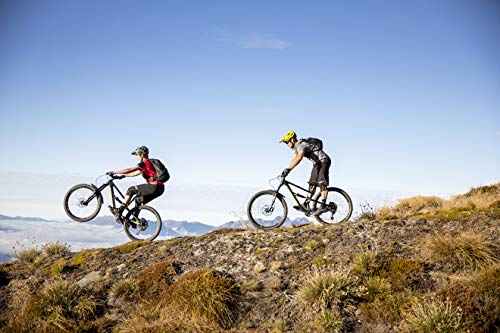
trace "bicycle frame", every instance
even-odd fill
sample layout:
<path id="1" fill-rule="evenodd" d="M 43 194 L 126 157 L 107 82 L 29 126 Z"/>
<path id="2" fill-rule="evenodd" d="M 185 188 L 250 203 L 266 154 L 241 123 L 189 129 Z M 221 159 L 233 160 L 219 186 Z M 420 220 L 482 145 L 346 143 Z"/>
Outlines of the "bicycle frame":
<path id="1" fill-rule="evenodd" d="M 108 186 L 110 187 L 111 200 L 113 209 L 114 208 L 116 208 L 116 200 L 119 204 L 123 204 L 122 198 L 123 200 L 125 196 L 114 183 L 114 179 L 112 178 L 107 182 L 102 185 L 98 188 L 96 188 L 96 191 L 82 204 L 86 205 L 96 197 L 96 196 L 101 194 L 104 189 Z M 114 191 L 116 190 L 117 191 L 120 196 L 120 197 L 116 196 Z M 124 208 L 128 211 L 131 211 L 129 210 L 128 205 Z"/>
<path id="2" fill-rule="evenodd" d="M 284 186 L 286 187 L 292 196 L 297 205 L 306 211 L 308 209 L 301 204 L 297 198 L 307 198 L 310 196 L 305 196 L 299 193 L 300 192 L 295 192 L 293 191 L 291 186 L 292 186 L 301 190 L 308 193 L 309 195 L 313 192 L 300 186 L 288 181 L 287 180 L 283 178 L 280 184 L 276 190 L 275 189 L 276 194 L 280 192 L 278 191 Z M 311 198 L 310 197 L 310 202 L 320 203 L 320 202 Z M 273 200 L 272 205 L 274 205 L 274 200 L 276 199 L 276 195 Z M 316 186 L 315 189 L 316 191 Z"/>

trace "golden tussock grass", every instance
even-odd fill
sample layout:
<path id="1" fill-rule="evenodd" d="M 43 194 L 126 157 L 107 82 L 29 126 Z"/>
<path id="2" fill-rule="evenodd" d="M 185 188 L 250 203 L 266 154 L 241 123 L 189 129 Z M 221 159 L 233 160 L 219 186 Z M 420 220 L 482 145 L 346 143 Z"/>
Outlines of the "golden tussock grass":
<path id="1" fill-rule="evenodd" d="M 442 265 L 453 272 L 464 270 L 476 270 L 487 265 L 493 264 L 498 261 L 498 247 L 494 244 L 486 240 L 482 234 L 478 233 L 471 233 L 465 232 L 458 235 L 435 235 L 424 238 L 420 245 L 420 247 L 423 257 L 431 261 Z"/>
<path id="2" fill-rule="evenodd" d="M 384 207 L 376 212 L 376 220 L 403 218 L 420 214 L 435 214 L 439 212 L 445 212 L 454 210 L 459 211 L 468 211 L 481 210 L 495 208 L 500 208 L 500 182 L 496 184 L 474 188 L 464 194 L 452 196 L 450 199 L 445 199 L 435 196 L 417 196 L 399 200 L 397 204 L 393 206 Z"/>
<path id="3" fill-rule="evenodd" d="M 450 302 L 444 302 L 437 300 L 414 301 L 411 308 L 403 313 L 403 320 L 400 326 L 401 332 L 416 333 L 432 333 L 436 332 L 441 333 L 460 333 L 471 332 L 468 328 L 461 309 L 453 306 Z"/>

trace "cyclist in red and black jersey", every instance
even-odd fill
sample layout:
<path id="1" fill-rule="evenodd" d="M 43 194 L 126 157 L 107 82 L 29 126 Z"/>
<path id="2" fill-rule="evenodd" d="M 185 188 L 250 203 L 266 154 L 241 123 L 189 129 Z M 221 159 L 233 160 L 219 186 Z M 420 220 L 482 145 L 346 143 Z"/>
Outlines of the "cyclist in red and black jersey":
<path id="1" fill-rule="evenodd" d="M 116 171 L 110 171 L 109 173 L 114 175 L 115 174 L 125 175 L 127 177 L 133 177 L 141 174 L 148 183 L 129 187 L 126 194 L 123 204 L 118 208 L 109 207 L 111 211 L 119 221 L 125 208 L 130 203 L 132 196 L 137 195 L 139 204 L 145 204 L 162 195 L 164 191 L 164 183 L 156 179 L 156 170 L 148 158 L 149 154 L 149 149 L 144 146 L 140 146 L 133 151 L 132 154 L 137 156 L 139 163 L 135 166 Z"/>

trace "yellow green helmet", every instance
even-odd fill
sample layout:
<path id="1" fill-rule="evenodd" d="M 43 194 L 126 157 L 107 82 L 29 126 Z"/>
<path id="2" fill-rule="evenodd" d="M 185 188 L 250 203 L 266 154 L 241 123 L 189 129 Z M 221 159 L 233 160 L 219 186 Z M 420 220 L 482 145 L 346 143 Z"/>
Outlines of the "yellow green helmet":
<path id="1" fill-rule="evenodd" d="M 292 138 L 296 138 L 296 133 L 294 131 L 290 131 L 288 132 L 280 139 L 279 143 L 283 142 L 287 142 Z"/>

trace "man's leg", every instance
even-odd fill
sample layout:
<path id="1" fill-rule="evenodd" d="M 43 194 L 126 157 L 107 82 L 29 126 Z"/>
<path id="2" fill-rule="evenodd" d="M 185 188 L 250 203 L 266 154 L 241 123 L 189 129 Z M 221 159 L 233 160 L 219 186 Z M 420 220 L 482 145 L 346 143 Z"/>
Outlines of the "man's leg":
<path id="1" fill-rule="evenodd" d="M 331 164 L 331 160 L 326 160 L 321 163 L 321 167 L 318 174 L 318 181 L 321 191 L 321 198 L 322 196 L 321 206 L 316 210 L 315 214 L 321 214 L 326 208 L 326 202 L 328 194 L 329 176 L 329 169 Z"/>
<path id="2" fill-rule="evenodd" d="M 132 186 L 127 190 L 126 195 L 122 204 L 117 208 L 110 207 L 110 210 L 112 213 L 117 219 L 117 221 L 120 221 L 122 215 L 125 208 L 130 202 L 133 196 L 140 193 L 138 192 L 140 192 L 139 186 Z"/>

